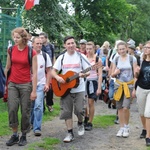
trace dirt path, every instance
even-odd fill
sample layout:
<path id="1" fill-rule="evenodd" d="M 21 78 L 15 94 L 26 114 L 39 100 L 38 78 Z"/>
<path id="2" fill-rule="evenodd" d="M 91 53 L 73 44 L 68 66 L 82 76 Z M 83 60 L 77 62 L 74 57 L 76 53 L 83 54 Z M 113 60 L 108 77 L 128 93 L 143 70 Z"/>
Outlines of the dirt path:
<path id="1" fill-rule="evenodd" d="M 144 139 L 140 139 L 139 137 L 141 130 L 141 125 L 135 101 L 131 106 L 130 128 L 131 132 L 129 138 L 117 138 L 115 135 L 119 128 L 119 125 L 115 125 L 111 127 L 105 129 L 101 128 L 95 128 L 91 131 L 86 131 L 84 136 L 80 138 L 77 134 L 77 121 L 75 116 L 74 118 L 74 129 L 75 139 L 73 142 L 69 143 L 65 143 L 61 142 L 60 144 L 56 146 L 55 150 L 107 150 L 146 150 L 145 141 Z M 42 129 L 42 136 L 40 137 L 36 137 L 34 136 L 32 131 L 29 133 L 27 139 L 29 144 L 30 143 L 31 143 L 39 141 L 43 138 L 46 137 L 52 137 L 60 139 L 62 141 L 66 134 L 66 128 L 64 123 L 65 122 L 58 119 L 60 118 L 56 117 L 53 121 L 49 121 L 43 124 Z M 96 104 L 96 114 L 102 114 L 100 115 L 107 114 L 115 114 L 116 110 L 112 109 L 108 109 L 106 103 L 105 105 L 102 101 L 98 101 Z M 18 147 L 18 145 L 15 145 L 11 147 L 7 147 L 5 144 L 6 140 L 10 137 L 0 137 L 0 150 L 21 150 L 28 149 L 28 144 L 24 147 Z"/>

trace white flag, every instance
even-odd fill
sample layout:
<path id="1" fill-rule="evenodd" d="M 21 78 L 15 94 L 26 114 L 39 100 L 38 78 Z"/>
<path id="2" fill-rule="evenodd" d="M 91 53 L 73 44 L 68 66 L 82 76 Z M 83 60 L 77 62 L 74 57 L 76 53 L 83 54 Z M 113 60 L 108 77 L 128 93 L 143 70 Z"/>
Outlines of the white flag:
<path id="1" fill-rule="evenodd" d="M 39 5 L 39 1 L 41 0 L 34 0 L 34 5 Z"/>

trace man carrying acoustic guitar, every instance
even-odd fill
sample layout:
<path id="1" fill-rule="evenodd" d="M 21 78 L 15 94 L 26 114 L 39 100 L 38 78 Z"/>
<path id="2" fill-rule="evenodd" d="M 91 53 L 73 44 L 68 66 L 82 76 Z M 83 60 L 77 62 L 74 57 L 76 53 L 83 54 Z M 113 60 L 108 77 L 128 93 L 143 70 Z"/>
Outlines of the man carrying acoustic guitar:
<path id="1" fill-rule="evenodd" d="M 83 117 L 84 113 L 84 106 L 85 88 L 84 77 L 86 77 L 89 75 L 89 71 L 91 68 L 87 62 L 88 62 L 87 58 L 82 54 L 76 51 L 76 45 L 75 40 L 73 36 L 68 36 L 64 38 L 64 46 L 67 51 L 63 54 L 59 56 L 54 64 L 52 71 L 53 81 L 52 80 L 52 85 L 55 95 L 61 97 L 60 102 L 61 112 L 60 119 L 64 119 L 67 127 L 68 132 L 66 137 L 65 137 L 63 141 L 66 142 L 70 142 L 74 139 L 73 128 L 73 110 L 78 119 L 78 135 L 82 136 L 84 133 Z M 62 72 L 59 75 L 58 72 Z"/>

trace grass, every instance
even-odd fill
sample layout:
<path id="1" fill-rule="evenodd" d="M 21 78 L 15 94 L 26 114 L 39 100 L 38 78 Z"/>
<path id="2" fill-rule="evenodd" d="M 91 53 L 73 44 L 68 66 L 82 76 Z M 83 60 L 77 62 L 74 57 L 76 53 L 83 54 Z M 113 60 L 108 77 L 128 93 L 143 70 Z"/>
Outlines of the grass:
<path id="1" fill-rule="evenodd" d="M 46 150 L 53 150 L 55 145 L 60 143 L 60 140 L 55 138 L 45 138 L 40 142 L 35 142 L 31 144 L 28 144 L 28 146 L 27 150 L 35 150 L 39 149 Z"/>
<path id="2" fill-rule="evenodd" d="M 9 125 L 8 120 L 8 114 L 7 107 L 7 103 L 4 103 L 0 98 L 0 130 L 1 128 L 0 132 L 0 136 L 5 135 L 9 135 L 11 132 L 11 128 L 10 130 L 8 123 Z"/>
<path id="3" fill-rule="evenodd" d="M 110 126 L 113 126 L 114 125 L 114 121 L 116 117 L 115 115 L 106 115 L 100 116 L 102 115 L 96 115 L 94 118 L 93 122 L 94 128 L 101 128 L 99 127 L 104 128 L 106 128 Z"/>

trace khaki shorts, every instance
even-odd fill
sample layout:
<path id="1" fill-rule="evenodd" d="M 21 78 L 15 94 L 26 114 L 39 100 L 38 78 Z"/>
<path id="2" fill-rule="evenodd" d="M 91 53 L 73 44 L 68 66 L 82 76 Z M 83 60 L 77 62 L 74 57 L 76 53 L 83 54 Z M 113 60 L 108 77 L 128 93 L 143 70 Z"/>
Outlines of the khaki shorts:
<path id="1" fill-rule="evenodd" d="M 84 110 L 85 96 L 85 92 L 81 92 L 77 93 L 70 93 L 66 96 L 61 98 L 60 101 L 61 112 L 60 119 L 65 119 L 63 120 L 72 119 L 73 111 L 74 109 L 74 114 L 77 116 L 79 121 L 82 121 L 83 120 Z"/>
<path id="2" fill-rule="evenodd" d="M 145 117 L 150 118 L 150 90 L 144 89 L 143 89 L 138 86 L 136 91 L 136 95 L 137 99 L 138 108 L 140 115 Z"/>

